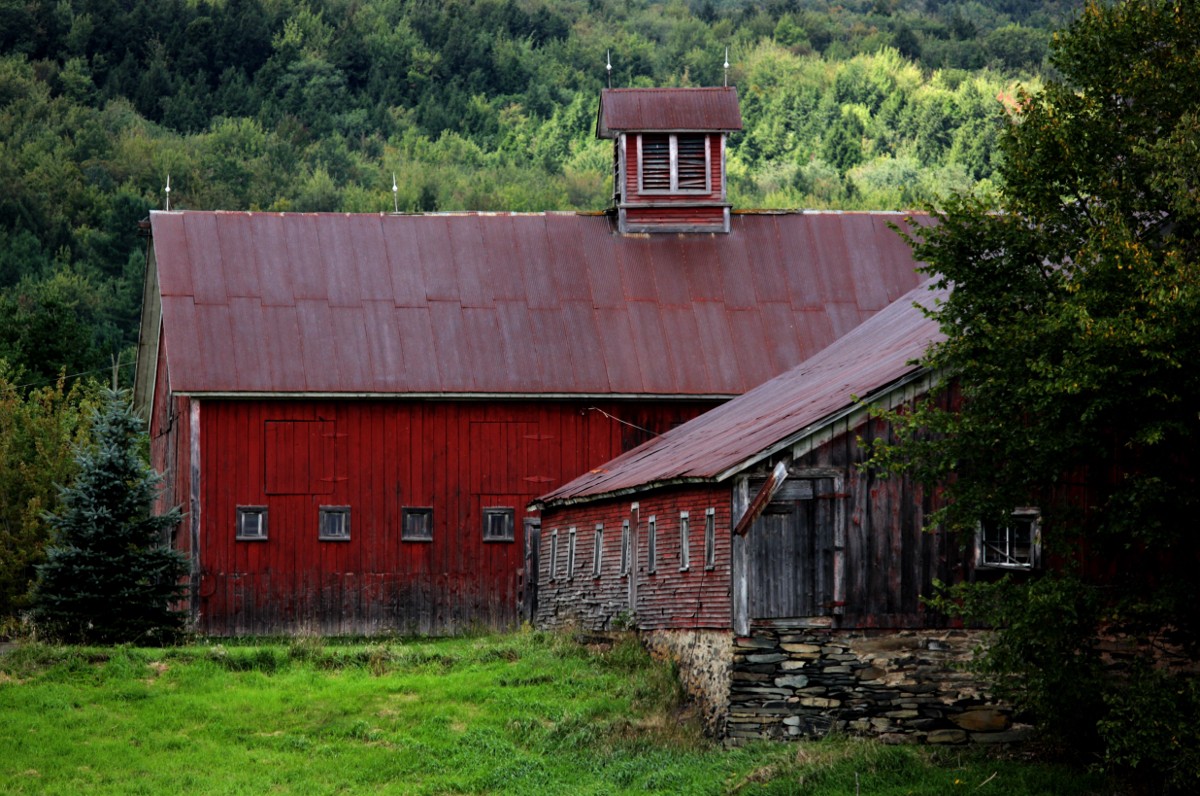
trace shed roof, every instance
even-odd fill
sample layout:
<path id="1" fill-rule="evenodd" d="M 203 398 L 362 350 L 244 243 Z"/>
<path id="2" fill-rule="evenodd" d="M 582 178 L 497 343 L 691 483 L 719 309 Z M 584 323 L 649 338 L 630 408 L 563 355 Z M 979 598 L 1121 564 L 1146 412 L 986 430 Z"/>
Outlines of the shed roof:
<path id="1" fill-rule="evenodd" d="M 732 87 L 705 87 L 701 88 L 631 88 L 602 90 L 597 119 L 597 138 L 614 138 L 618 132 L 633 131 L 667 131 L 728 132 L 742 129 L 742 122 L 736 89 Z"/>
<path id="2" fill-rule="evenodd" d="M 921 310 L 946 297 L 946 290 L 935 290 L 928 282 L 911 291 L 843 337 L 794 368 L 748 392 L 636 448 L 541 497 L 536 503 L 545 508 L 589 501 L 641 491 L 671 483 L 719 481 L 822 429 L 830 420 L 856 405 L 855 396 L 867 400 L 891 389 L 922 370 L 915 362 L 932 342 L 943 339 L 937 323 Z"/>
<path id="3" fill-rule="evenodd" d="M 170 390 L 186 394 L 356 395 L 647 396 L 727 397 L 737 395 L 815 354 L 918 283 L 910 248 L 888 225 L 904 221 L 895 213 L 735 213 L 729 235 L 619 235 L 606 216 L 568 213 L 384 215 L 174 211 L 151 213 L 152 243 Z"/>

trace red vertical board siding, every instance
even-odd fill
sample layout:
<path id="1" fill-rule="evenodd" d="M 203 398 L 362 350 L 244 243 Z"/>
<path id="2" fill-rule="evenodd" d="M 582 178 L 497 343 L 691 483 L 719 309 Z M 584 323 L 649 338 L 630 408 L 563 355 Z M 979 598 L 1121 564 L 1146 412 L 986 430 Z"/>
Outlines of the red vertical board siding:
<path id="1" fill-rule="evenodd" d="M 613 402 L 258 401 L 208 400 L 201 415 L 201 561 L 205 582 L 199 598 L 199 630 L 213 635 L 303 632 L 366 634 L 385 632 L 448 633 L 474 625 L 505 627 L 518 623 L 517 572 L 524 565 L 523 522 L 529 500 L 612 458 L 646 437 L 620 422 L 630 419 L 658 434 L 712 406 L 703 402 L 664 402 L 654 405 Z M 238 505 L 263 505 L 268 509 L 268 540 L 240 541 L 234 537 Z M 482 508 L 505 505 L 514 509 L 514 541 L 484 542 Z M 401 540 L 401 519 L 404 506 L 433 508 L 433 542 Z M 320 506 L 350 506 L 350 540 L 319 540 L 318 518 Z M 175 423 L 176 429 L 187 429 L 185 405 Z"/>
<path id="2" fill-rule="evenodd" d="M 644 630 L 675 628 L 731 628 L 731 494 L 726 484 L 675 488 L 639 498 L 636 569 L 625 576 L 620 573 L 621 522 L 631 517 L 629 500 L 614 500 L 548 510 L 542 517 L 542 540 L 539 555 L 537 623 L 541 626 L 576 624 L 593 629 L 608 629 L 624 616 L 636 613 L 637 626 Z M 679 570 L 679 520 L 681 511 L 689 512 L 691 561 L 689 570 Z M 715 566 L 710 570 L 705 567 L 704 548 L 705 514 L 709 508 L 715 509 Z M 649 573 L 647 521 L 653 515 L 657 521 L 657 565 L 655 573 Z M 604 528 L 600 577 L 592 577 L 595 527 L 599 522 Z M 567 572 L 569 528 L 576 528 L 576 567 L 572 574 Z M 637 605 L 630 611 L 628 589 L 630 576 L 638 578 Z M 556 572 L 550 571 L 554 530 L 558 531 L 558 564 Z"/>

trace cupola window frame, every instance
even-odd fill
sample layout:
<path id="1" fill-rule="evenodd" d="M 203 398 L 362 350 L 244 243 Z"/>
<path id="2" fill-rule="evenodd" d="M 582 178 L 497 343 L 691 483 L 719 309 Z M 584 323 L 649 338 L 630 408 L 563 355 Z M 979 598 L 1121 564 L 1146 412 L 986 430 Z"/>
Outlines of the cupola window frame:
<path id="1" fill-rule="evenodd" d="M 636 136 L 638 157 L 638 192 L 644 195 L 709 195 L 713 193 L 711 155 L 712 137 L 704 133 L 640 133 Z"/>

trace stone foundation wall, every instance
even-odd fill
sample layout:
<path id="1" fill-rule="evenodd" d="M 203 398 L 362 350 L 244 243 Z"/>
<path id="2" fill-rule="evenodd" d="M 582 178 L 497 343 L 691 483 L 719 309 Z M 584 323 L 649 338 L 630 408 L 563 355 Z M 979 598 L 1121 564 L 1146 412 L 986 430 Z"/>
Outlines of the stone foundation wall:
<path id="1" fill-rule="evenodd" d="M 643 642 L 654 656 L 667 658 L 676 662 L 681 685 L 690 698 L 696 702 L 705 730 L 715 737 L 724 735 L 725 721 L 729 704 L 731 667 L 734 656 L 734 641 L 729 631 L 719 630 L 658 630 L 641 633 Z"/>
<path id="2" fill-rule="evenodd" d="M 941 744 L 1012 742 L 1026 736 L 1029 728 L 1013 726 L 1010 710 L 988 698 L 980 681 L 963 667 L 982 638 L 977 630 L 842 630 L 799 623 L 771 622 L 754 624 L 750 637 L 733 639 L 729 697 L 725 731 L 728 741 L 735 744 L 757 738 L 781 739 L 822 735 L 832 730 L 877 736 L 886 741 Z"/>

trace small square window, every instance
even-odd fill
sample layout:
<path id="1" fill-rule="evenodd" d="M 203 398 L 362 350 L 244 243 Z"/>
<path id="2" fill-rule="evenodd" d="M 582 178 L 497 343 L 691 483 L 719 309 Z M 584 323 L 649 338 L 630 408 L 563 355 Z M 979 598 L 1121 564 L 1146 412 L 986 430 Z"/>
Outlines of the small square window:
<path id="1" fill-rule="evenodd" d="M 401 538 L 405 541 L 433 541 L 433 527 L 432 523 L 433 509 L 429 507 L 403 507 L 402 512 L 402 525 Z"/>
<path id="2" fill-rule="evenodd" d="M 705 516 L 705 569 L 710 570 L 715 569 L 716 558 L 715 547 L 715 508 L 707 508 Z"/>
<path id="3" fill-rule="evenodd" d="M 267 540 L 267 508 L 263 506 L 237 506 L 237 515 L 236 538 L 240 540 Z"/>
<path id="4" fill-rule="evenodd" d="M 977 531 L 976 550 L 976 567 L 981 568 L 993 568 L 1027 570 L 1036 568 L 1040 562 L 1040 513 L 1037 508 L 1025 507 L 1016 509 L 1004 523 L 986 522 L 980 524 Z"/>
<path id="5" fill-rule="evenodd" d="M 603 540 L 603 524 L 597 524 L 595 528 L 594 537 L 593 560 L 592 574 L 594 578 L 600 578 L 602 570 Z"/>
<path id="6" fill-rule="evenodd" d="M 350 537 L 350 506 L 321 506 L 319 510 L 319 539 L 330 541 L 348 541 Z"/>
<path id="7" fill-rule="evenodd" d="M 510 507 L 485 507 L 483 511 L 483 541 L 514 541 L 514 509 Z"/>

